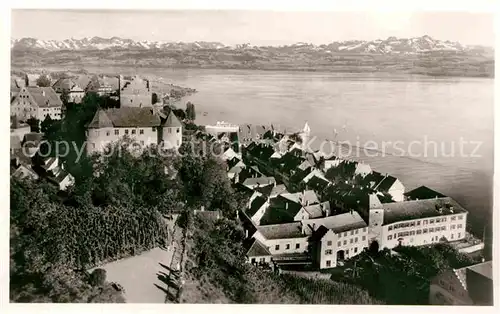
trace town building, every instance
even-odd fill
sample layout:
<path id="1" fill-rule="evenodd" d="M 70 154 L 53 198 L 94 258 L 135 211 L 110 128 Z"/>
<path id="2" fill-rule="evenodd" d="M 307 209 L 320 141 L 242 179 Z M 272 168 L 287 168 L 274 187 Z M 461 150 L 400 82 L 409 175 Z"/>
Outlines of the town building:
<path id="1" fill-rule="evenodd" d="M 119 79 L 120 89 L 120 107 L 148 107 L 152 106 L 152 93 L 150 89 L 150 82 L 137 76 L 135 76 L 132 80 L 124 82 L 123 78 L 121 75 Z"/>
<path id="2" fill-rule="evenodd" d="M 60 161 L 58 157 L 43 157 L 36 155 L 33 159 L 33 168 L 37 174 L 47 179 L 51 183 L 55 185 L 62 191 L 64 191 L 75 183 L 74 177 L 64 169 L 64 165 Z"/>
<path id="3" fill-rule="evenodd" d="M 446 196 L 425 186 L 421 186 L 419 187 L 414 189 L 403 194 L 406 201 L 416 200 L 423 199 L 429 199 L 446 197 Z"/>
<path id="4" fill-rule="evenodd" d="M 32 132 L 25 134 L 25 135 L 22 142 L 21 141 L 22 147 L 22 153 L 27 156 L 32 157 L 38 152 L 40 148 L 43 141 L 43 133 L 39 133 Z"/>
<path id="5" fill-rule="evenodd" d="M 396 202 L 400 202 L 404 201 L 405 197 L 404 198 L 405 188 L 403 184 L 402 184 L 400 180 L 388 174 L 382 175 L 381 173 L 373 171 L 370 176 L 370 180 L 372 183 L 372 188 L 379 192 L 383 192 L 387 193 L 392 196 L 393 200 Z"/>
<path id="6" fill-rule="evenodd" d="M 429 302 L 432 305 L 487 305 L 492 306 L 494 298 L 493 293 L 493 277 L 492 260 L 478 264 L 458 269 L 453 269 L 442 272 L 433 278 L 430 285 Z"/>
<path id="7" fill-rule="evenodd" d="M 274 177 L 266 177 L 262 176 L 260 177 L 253 177 L 245 179 L 242 184 L 247 187 L 251 189 L 268 185 L 276 185 L 276 181 Z"/>
<path id="8" fill-rule="evenodd" d="M 133 140 L 135 144 L 144 147 L 151 144 L 160 145 L 168 149 L 178 149 L 182 143 L 182 124 L 170 109 L 167 113 L 163 109 L 152 107 L 125 107 L 123 108 L 99 109 L 92 120 L 87 127 L 87 153 L 90 154 L 97 152 L 102 152 L 108 144 L 118 141 L 126 136 Z"/>
<path id="9" fill-rule="evenodd" d="M 120 80 L 115 77 L 105 77 L 93 76 L 88 84 L 85 89 L 85 93 L 93 93 L 99 96 L 109 96 L 116 93 L 119 89 L 120 84 Z M 81 80 L 84 81 L 85 77 Z"/>
<path id="10" fill-rule="evenodd" d="M 311 235 L 311 239 L 312 247 L 311 254 L 319 269 L 332 268 L 361 253 L 364 249 L 368 248 L 368 225 L 356 211 L 350 211 L 352 212 L 322 218 L 303 220 L 302 225 L 304 233 Z"/>
<path id="11" fill-rule="evenodd" d="M 246 255 L 247 261 L 253 264 L 270 264 L 272 260 L 272 255 L 264 244 L 255 238 L 250 238 L 245 241 L 243 245 L 247 251 Z"/>
<path id="12" fill-rule="evenodd" d="M 35 118 L 42 122 L 47 116 L 54 120 L 61 120 L 62 102 L 59 97 L 51 87 L 22 87 L 11 103 L 11 114 L 15 115 L 20 121 L 25 121 L 31 118 Z"/>
<path id="13" fill-rule="evenodd" d="M 260 241 L 269 251 L 274 258 L 279 257 L 279 255 L 292 253 L 307 254 L 308 246 L 308 240 L 309 236 L 302 231 L 302 226 L 301 222 L 295 222 L 291 223 L 274 225 L 257 226 L 257 231 L 251 236 Z"/>
<path id="14" fill-rule="evenodd" d="M 12 115 L 10 121 L 11 121 L 10 128 L 11 137 L 14 136 L 18 138 L 19 142 L 21 142 L 26 134 L 30 133 L 31 128 L 28 124 L 19 122 L 19 118 L 15 115 Z"/>
<path id="15" fill-rule="evenodd" d="M 85 95 L 85 91 L 84 87 L 78 85 L 73 79 L 69 78 L 60 78 L 51 86 L 57 94 L 61 97 L 61 96 L 65 91 L 68 96 L 68 102 L 73 103 L 81 103 Z"/>
<path id="16" fill-rule="evenodd" d="M 11 177 L 15 177 L 21 179 L 28 178 L 36 181 L 39 177 L 37 173 L 33 170 L 32 165 L 31 158 L 22 152 L 22 149 L 15 149 L 11 150 L 10 159 L 10 169 Z"/>
<path id="17" fill-rule="evenodd" d="M 466 235 L 467 211 L 453 199 L 449 197 L 399 202 L 387 203 L 382 204 L 376 195 L 372 194 L 369 197 L 369 220 L 370 242 L 380 249 L 387 248 L 391 249 L 399 245 L 410 246 L 416 246 L 437 243 L 441 241 L 456 241 L 464 239 Z"/>

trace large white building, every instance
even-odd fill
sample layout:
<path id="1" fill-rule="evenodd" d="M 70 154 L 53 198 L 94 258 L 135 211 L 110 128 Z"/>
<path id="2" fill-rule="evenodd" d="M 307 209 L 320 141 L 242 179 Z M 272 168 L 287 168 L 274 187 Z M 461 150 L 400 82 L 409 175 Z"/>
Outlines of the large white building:
<path id="1" fill-rule="evenodd" d="M 382 204 L 373 193 L 370 197 L 369 222 L 370 243 L 373 243 L 381 249 L 386 248 L 393 248 L 399 245 L 410 246 L 416 246 L 437 243 L 445 239 L 448 241 L 454 241 L 464 239 L 466 235 L 467 212 L 463 207 L 450 197 L 408 201 Z"/>
<path id="2" fill-rule="evenodd" d="M 125 107 L 123 108 L 114 108 L 103 110 L 99 109 L 91 122 L 87 127 L 87 153 L 90 154 L 97 152 L 102 152 L 108 144 L 119 140 L 126 136 L 133 140 L 136 144 L 144 147 L 151 144 L 163 144 L 165 148 L 169 148 L 178 149 L 182 143 L 182 124 L 172 111 L 166 112 L 162 109 L 151 107 L 142 108 L 138 107 Z"/>
<path id="3" fill-rule="evenodd" d="M 368 248 L 368 225 L 357 212 L 353 211 L 352 212 L 316 219 L 303 220 L 302 223 L 304 233 L 311 235 L 311 241 L 315 245 L 311 251 L 313 259 L 320 269 L 336 267 L 340 263 L 359 254 L 366 248 Z"/>
<path id="4" fill-rule="evenodd" d="M 62 101 L 51 87 L 23 87 L 13 99 L 11 103 L 11 115 L 15 115 L 20 121 L 25 121 L 31 118 L 35 118 L 42 122 L 48 115 L 52 120 L 57 120 L 61 119 L 62 105 Z"/>
<path id="5" fill-rule="evenodd" d="M 271 255 L 264 261 L 269 263 L 271 258 L 277 258 L 281 256 L 285 256 L 291 254 L 307 254 L 309 234 L 304 233 L 301 222 L 296 222 L 292 223 L 261 226 L 257 227 L 257 231 L 251 236 L 255 239 L 267 249 Z"/>

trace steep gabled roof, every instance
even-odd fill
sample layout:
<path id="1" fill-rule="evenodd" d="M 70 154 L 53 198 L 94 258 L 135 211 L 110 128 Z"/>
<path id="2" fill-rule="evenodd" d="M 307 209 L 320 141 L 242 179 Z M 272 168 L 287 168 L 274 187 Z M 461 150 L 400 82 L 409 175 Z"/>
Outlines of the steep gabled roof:
<path id="1" fill-rule="evenodd" d="M 447 197 L 446 196 L 440 193 L 425 186 L 421 186 L 405 193 L 404 194 L 405 196 L 412 200 L 426 199 Z"/>
<path id="2" fill-rule="evenodd" d="M 267 200 L 266 198 L 261 196 L 257 196 L 252 202 L 250 206 L 246 211 L 246 213 L 250 218 L 253 217 L 258 210 L 265 204 Z"/>
<path id="3" fill-rule="evenodd" d="M 112 108 L 104 110 L 101 109 L 97 111 L 92 121 L 88 126 L 89 128 L 112 127 L 149 127 L 160 126 L 160 119 L 158 115 L 153 112 L 155 111 L 151 108 L 124 107 L 120 108 Z"/>
<path id="4" fill-rule="evenodd" d="M 110 128 L 114 127 L 112 122 L 107 115 L 105 110 L 99 109 L 98 109 L 94 116 L 94 117 L 88 126 L 88 128 Z"/>
<path id="5" fill-rule="evenodd" d="M 249 241 L 249 245 L 246 245 L 249 247 L 247 253 L 245 254 L 249 257 L 268 256 L 272 255 L 264 244 L 263 244 L 258 240 L 254 238 L 253 238 Z"/>
<path id="6" fill-rule="evenodd" d="M 296 215 L 298 214 L 302 207 L 302 205 L 292 202 L 280 195 L 275 198 L 270 199 L 270 206 L 266 210 L 263 216 L 260 221 L 261 225 L 268 225 L 275 224 L 288 223 L 293 222 Z"/>
<path id="7" fill-rule="evenodd" d="M 51 87 L 26 87 L 26 90 L 33 100 L 37 106 L 44 108 L 55 107 L 60 107 L 63 105 L 61 100 L 59 97 Z"/>
<path id="8" fill-rule="evenodd" d="M 375 187 L 376 190 L 386 192 L 392 187 L 397 180 L 395 177 L 388 175 Z"/>
<path id="9" fill-rule="evenodd" d="M 323 226 L 337 233 L 363 228 L 367 227 L 367 224 L 362 218 L 356 211 L 352 211 L 351 213 L 347 213 L 315 219 L 305 220 L 303 221 L 304 225 L 312 226 L 315 230 L 321 226 Z"/>
<path id="10" fill-rule="evenodd" d="M 166 127 L 182 127 L 182 124 L 173 112 L 171 109 L 166 120 L 163 126 Z"/>

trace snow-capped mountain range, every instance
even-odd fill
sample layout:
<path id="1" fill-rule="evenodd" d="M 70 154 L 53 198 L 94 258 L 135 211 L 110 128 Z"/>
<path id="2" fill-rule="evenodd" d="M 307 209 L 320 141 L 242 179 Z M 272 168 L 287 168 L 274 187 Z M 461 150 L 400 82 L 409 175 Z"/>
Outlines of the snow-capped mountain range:
<path id="1" fill-rule="evenodd" d="M 226 47 L 222 44 L 217 42 L 195 42 L 191 43 L 175 42 L 143 41 L 136 41 L 129 39 L 124 39 L 117 37 L 108 38 L 94 37 L 91 38 L 88 37 L 81 39 L 51 40 L 42 40 L 33 38 L 11 39 L 11 49 L 40 49 L 53 51 L 60 50 L 87 50 L 124 49 L 167 49 L 171 48 L 188 49 L 196 49 L 203 48 L 218 49 Z"/>
<path id="2" fill-rule="evenodd" d="M 51 51 L 66 50 L 96 50 L 119 49 L 139 49 L 143 50 L 154 49 L 167 49 L 186 50 L 209 49 L 246 50 L 258 50 L 270 47 L 258 47 L 248 44 L 238 45 L 231 47 L 218 42 L 208 42 L 200 41 L 188 43 L 180 42 L 138 41 L 116 37 L 108 38 L 95 37 L 87 38 L 82 39 L 50 40 L 41 40 L 33 38 L 11 39 L 11 49 L 18 50 L 34 49 Z M 384 40 L 380 39 L 371 41 L 352 40 L 320 45 L 316 45 L 305 43 L 299 43 L 292 45 L 278 47 L 287 50 L 306 50 L 330 52 L 364 53 L 387 54 L 413 54 L 434 51 L 453 52 L 484 51 L 491 48 L 476 46 L 466 46 L 459 43 L 434 39 L 426 35 L 425 36 L 410 38 L 402 38 L 390 37 Z"/>

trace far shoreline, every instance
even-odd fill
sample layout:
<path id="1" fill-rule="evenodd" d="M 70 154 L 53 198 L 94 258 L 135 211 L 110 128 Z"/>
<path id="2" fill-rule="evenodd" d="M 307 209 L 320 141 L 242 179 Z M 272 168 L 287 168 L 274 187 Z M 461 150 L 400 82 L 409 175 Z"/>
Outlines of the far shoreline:
<path id="1" fill-rule="evenodd" d="M 78 64 L 58 65 L 26 66 L 11 64 L 11 71 L 26 71 L 53 70 L 63 72 L 80 72 L 95 73 L 95 70 L 102 70 L 97 74 L 112 75 L 105 69 L 135 69 L 135 72 L 131 72 L 126 74 L 135 73 L 139 70 L 148 69 L 172 71 L 189 70 L 218 70 L 241 71 L 277 72 L 304 73 L 336 74 L 341 78 L 343 74 L 351 75 L 354 77 L 364 77 L 385 78 L 404 78 L 404 77 L 428 79 L 465 79 L 469 78 L 480 79 L 495 79 L 494 74 L 490 75 L 486 73 L 469 74 L 465 73 L 449 74 L 451 73 L 436 73 L 414 70 L 402 71 L 379 70 L 375 71 L 364 70 L 356 67 L 338 69 L 300 68 L 288 68 L 256 67 L 226 66 L 204 66 L 176 65 L 172 66 L 144 65 L 139 66 L 127 64 L 117 65 L 107 65 L 101 66 L 90 64 L 86 65 Z M 93 71 L 86 70 L 90 68 Z"/>

